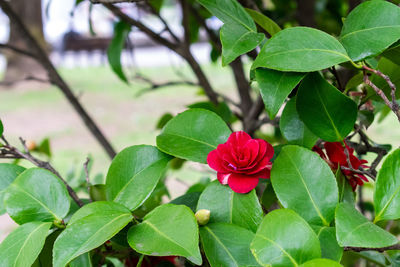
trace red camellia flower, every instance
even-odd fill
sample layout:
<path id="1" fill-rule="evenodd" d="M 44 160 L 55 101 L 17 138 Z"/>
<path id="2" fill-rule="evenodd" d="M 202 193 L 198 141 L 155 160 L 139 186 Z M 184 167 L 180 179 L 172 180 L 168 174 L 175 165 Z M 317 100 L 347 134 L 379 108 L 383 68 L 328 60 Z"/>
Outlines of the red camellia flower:
<path id="1" fill-rule="evenodd" d="M 332 170 L 336 171 L 339 166 L 350 167 L 347 160 L 344 148 L 340 142 L 325 142 L 324 145 L 326 151 L 326 155 L 322 150 L 322 149 L 316 146 L 312 149 L 315 151 L 329 164 Z M 358 185 L 362 186 L 364 182 L 368 182 L 368 179 L 364 175 L 354 172 L 350 170 L 345 170 L 341 169 L 342 173 L 346 176 L 353 190 L 354 191 Z M 363 164 L 368 162 L 367 161 L 358 159 L 354 154 L 353 156 L 354 150 L 348 146 L 346 142 L 344 142 L 347 149 L 348 149 L 350 162 L 353 169 L 357 170 L 360 166 L 364 168 L 368 168 L 369 167 Z"/>
<path id="2" fill-rule="evenodd" d="M 221 184 L 228 184 L 231 189 L 238 193 L 247 193 L 257 186 L 259 178 L 269 178 L 272 164 L 270 161 L 273 157 L 274 151 L 273 147 L 267 142 L 265 140 L 257 139 L 253 139 L 246 133 L 242 131 L 231 133 L 226 143 L 218 145 L 217 149 L 214 150 L 209 153 L 207 159 L 208 165 L 213 169 L 217 171 L 217 178 Z"/>

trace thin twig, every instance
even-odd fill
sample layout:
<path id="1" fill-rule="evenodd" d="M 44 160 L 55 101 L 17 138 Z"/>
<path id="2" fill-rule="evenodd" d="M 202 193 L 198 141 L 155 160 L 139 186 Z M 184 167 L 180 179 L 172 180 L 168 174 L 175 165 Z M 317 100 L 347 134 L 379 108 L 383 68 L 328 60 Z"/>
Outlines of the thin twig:
<path id="1" fill-rule="evenodd" d="M 91 0 L 89 1 L 93 4 L 109 4 L 126 3 L 132 3 L 143 2 L 147 0 Z"/>
<path id="2" fill-rule="evenodd" d="M 25 50 L 9 44 L 0 44 L 0 49 L 8 49 L 20 54 L 25 55 L 25 56 L 30 57 L 34 59 L 37 59 L 36 55 L 35 55 L 29 51 Z"/>
<path id="3" fill-rule="evenodd" d="M 61 90 L 64 95 L 83 121 L 86 126 L 104 149 L 110 158 L 112 158 L 117 154 L 100 129 L 81 104 L 74 94 L 69 86 L 60 75 L 49 58 L 45 50 L 42 48 L 23 22 L 17 13 L 13 10 L 8 1 L 0 0 L 0 7 L 10 20 L 13 23 L 24 38 L 26 44 L 33 52 L 37 61 L 47 71 L 50 82 Z"/>
<path id="4" fill-rule="evenodd" d="M 89 174 L 88 165 L 90 161 L 90 159 L 91 158 L 87 157 L 85 163 L 83 165 L 85 174 L 85 178 L 87 186 L 88 193 L 90 194 L 90 190 L 91 182 L 90 184 Z"/>
<path id="5" fill-rule="evenodd" d="M 344 247 L 344 251 L 352 251 L 356 252 L 367 251 L 374 251 L 383 252 L 389 250 L 399 250 L 400 248 L 400 244 L 396 244 L 391 246 L 379 248 L 371 248 L 353 247 L 348 247 L 350 246 Z"/>
<path id="6" fill-rule="evenodd" d="M 385 103 L 395 114 L 400 122 L 400 108 L 396 101 L 396 86 L 393 84 L 388 76 L 377 70 L 370 68 L 366 66 L 363 66 L 364 72 L 364 82 L 372 88 L 373 88 L 377 95 L 378 95 L 382 98 Z M 391 89 L 391 101 L 390 101 L 382 90 L 382 89 L 378 88 L 369 78 L 369 77 L 365 71 L 366 70 L 372 72 L 381 77 L 385 80 Z"/>
<path id="7" fill-rule="evenodd" d="M 36 77 L 32 76 L 27 76 L 24 78 L 19 80 L 9 81 L 2 81 L 0 82 L 0 86 L 12 86 L 21 82 L 28 81 L 34 81 L 42 83 L 50 83 L 50 81 L 49 80 Z"/>
<path id="8" fill-rule="evenodd" d="M 6 158 L 23 159 L 27 160 L 35 165 L 40 168 L 47 169 L 58 177 L 65 185 L 71 198 L 76 202 L 79 207 L 81 207 L 84 205 L 76 193 L 68 184 L 62 177 L 52 166 L 49 162 L 43 161 L 32 156 L 28 149 L 26 145 L 25 140 L 20 137 L 20 140 L 24 148 L 25 153 L 21 151 L 15 147 L 9 144 L 3 135 L 2 139 L 3 139 L 5 143 L 0 149 L 0 158 Z"/>

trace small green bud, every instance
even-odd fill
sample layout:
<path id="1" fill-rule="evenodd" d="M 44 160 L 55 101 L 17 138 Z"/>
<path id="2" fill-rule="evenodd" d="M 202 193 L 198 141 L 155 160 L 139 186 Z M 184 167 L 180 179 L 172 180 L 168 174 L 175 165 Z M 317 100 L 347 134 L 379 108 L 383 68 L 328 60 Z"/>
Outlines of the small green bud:
<path id="1" fill-rule="evenodd" d="M 199 209 L 195 214 L 196 219 L 199 225 L 205 225 L 209 222 L 210 216 L 210 210 L 204 209 Z"/>

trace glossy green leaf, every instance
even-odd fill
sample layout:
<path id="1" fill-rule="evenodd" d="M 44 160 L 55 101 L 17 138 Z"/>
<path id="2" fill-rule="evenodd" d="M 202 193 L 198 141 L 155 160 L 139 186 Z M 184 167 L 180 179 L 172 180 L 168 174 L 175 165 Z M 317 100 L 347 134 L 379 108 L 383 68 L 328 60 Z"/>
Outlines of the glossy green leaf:
<path id="1" fill-rule="evenodd" d="M 298 90 L 296 103 L 298 113 L 300 118 L 311 131 L 325 141 L 334 142 L 341 141 L 353 130 L 354 124 L 357 118 L 357 104 L 352 100 L 343 94 L 337 89 L 326 81 L 319 73 L 311 73 L 305 77 Z"/>
<path id="2" fill-rule="evenodd" d="M 346 177 L 338 167 L 338 169 L 335 175 L 338 186 L 339 194 L 339 202 L 345 202 L 350 204 L 354 204 L 355 202 L 355 193 L 352 189 L 351 185 Z"/>
<path id="3" fill-rule="evenodd" d="M 52 254 L 54 243 L 56 239 L 62 231 L 63 230 L 55 230 L 48 235 L 44 243 L 44 245 L 35 263 L 36 263 L 41 267 L 53 267 L 52 262 Z"/>
<path id="4" fill-rule="evenodd" d="M 386 158 L 381 168 L 378 173 L 377 179 L 375 184 L 374 199 L 374 203 L 375 211 L 376 215 L 374 221 L 375 222 L 382 220 L 391 220 L 400 218 L 400 149 L 397 149 L 388 156 Z"/>
<path id="5" fill-rule="evenodd" d="M 263 47 L 252 66 L 252 69 L 262 67 L 282 71 L 311 72 L 327 68 L 350 60 L 343 46 L 333 37 L 326 33 L 313 28 L 301 27 L 294 27 L 282 30 L 271 38 Z"/>
<path id="6" fill-rule="evenodd" d="M 92 262 L 89 251 L 79 256 L 70 262 L 69 267 L 93 267 Z"/>
<path id="7" fill-rule="evenodd" d="M 281 31 L 281 29 L 273 20 L 261 13 L 255 10 L 247 8 L 245 8 L 246 12 L 250 15 L 255 22 L 271 36 L 272 36 Z"/>
<path id="8" fill-rule="evenodd" d="M 4 194 L 6 189 L 17 177 L 17 176 L 25 170 L 25 168 L 14 164 L 4 163 L 0 163 L 0 214 L 3 214 L 6 210 L 5 211 L 4 200 Z"/>
<path id="9" fill-rule="evenodd" d="M 170 113 L 166 113 L 162 115 L 159 119 L 156 126 L 156 129 L 162 129 L 167 123 L 167 122 L 173 118 L 173 115 Z"/>
<path id="10" fill-rule="evenodd" d="M 260 68 L 255 70 L 255 76 L 260 88 L 260 92 L 262 97 L 267 111 L 270 118 L 274 118 L 287 97 L 290 93 L 295 87 L 303 78 L 305 74 L 301 73 L 287 72 L 282 72 L 264 68 Z"/>
<path id="11" fill-rule="evenodd" d="M 180 205 L 184 205 L 188 207 L 194 212 L 196 212 L 196 209 L 201 192 L 190 192 L 192 193 L 187 193 L 175 199 L 170 202 L 171 204 Z"/>
<path id="12" fill-rule="evenodd" d="M 233 0 L 198 0 L 198 2 L 208 9 L 211 13 L 220 19 L 224 24 L 221 29 L 220 35 L 222 46 L 222 65 L 224 66 L 230 63 L 239 56 L 252 50 L 264 39 L 264 35 L 260 33 L 257 33 L 257 29 L 255 24 L 251 17 L 237 1 Z"/>
<path id="13" fill-rule="evenodd" d="M 256 194 L 254 190 L 246 194 L 240 194 L 233 191 L 227 186 L 222 185 L 217 181 L 212 181 L 202 193 L 198 202 L 197 210 L 204 209 L 210 210 L 211 214 L 209 223 L 218 222 L 223 222 L 235 224 L 249 230 L 256 232 L 257 229 L 262 220 L 263 212 Z"/>
<path id="14" fill-rule="evenodd" d="M 373 248 L 377 248 L 389 246 L 396 244 L 398 242 L 397 238 L 378 226 L 369 221 L 352 206 L 346 203 L 340 203 L 337 207 L 335 216 L 336 230 L 336 234 L 337 240 L 340 246 L 347 246 Z"/>
<path id="15" fill-rule="evenodd" d="M 259 266 L 251 252 L 250 248 L 250 244 L 255 235 L 253 232 L 233 224 L 223 223 L 212 223 L 202 227 L 200 227 L 200 234 L 202 246 L 211 267 L 230 266 Z"/>
<path id="16" fill-rule="evenodd" d="M 318 238 L 309 225 L 297 214 L 293 211 L 288 209 L 278 209 L 267 214 L 264 218 L 251 244 L 251 250 L 260 265 L 265 266 L 283 266 L 287 267 L 292 266 L 297 266 L 312 259 L 321 257 L 321 251 Z"/>
<path id="17" fill-rule="evenodd" d="M 4 129 L 4 127 L 1 120 L 0 121 L 0 136 L 2 136 Z"/>
<path id="18" fill-rule="evenodd" d="M 54 220 L 61 221 L 68 213 L 70 206 L 70 199 L 66 188 L 63 182 L 56 176 L 47 170 L 38 168 L 31 168 L 21 173 L 7 189 L 5 192 L 4 201 L 7 212 L 13 220 L 19 224 L 34 221 L 44 221 L 53 222 Z"/>
<path id="19" fill-rule="evenodd" d="M 164 256 L 175 255 L 185 257 L 195 264 L 200 265 L 202 260 L 198 244 L 199 240 L 198 233 L 198 226 L 193 213 L 188 207 L 182 205 L 166 204 L 158 207 L 144 217 L 142 223 L 132 226 L 128 233 L 128 243 L 133 249 L 142 254 L 156 256 Z"/>
<path id="20" fill-rule="evenodd" d="M 266 187 L 262 195 L 261 199 L 261 203 L 265 210 L 268 210 L 271 206 L 273 204 L 277 202 L 277 198 L 272 186 L 271 182 L 267 183 Z"/>
<path id="21" fill-rule="evenodd" d="M 344 23 L 340 37 L 340 41 L 346 49 L 350 57 L 355 61 L 361 60 L 369 56 L 378 54 L 384 50 L 399 39 L 400 39 L 400 8 L 397 6 L 387 1 L 366 1 L 355 8 L 344 21 Z"/>
<path id="22" fill-rule="evenodd" d="M 392 82 L 396 88 L 400 88 L 400 66 L 394 63 L 386 58 L 382 57 L 379 61 L 377 69 L 389 77 Z M 377 75 L 373 74 L 371 80 L 376 86 L 382 90 L 389 99 L 391 99 L 391 89 L 386 81 L 381 77 Z M 374 100 L 383 102 L 382 98 L 376 94 L 376 93 L 372 88 L 368 86 L 367 89 L 367 98 Z M 396 99 L 400 99 L 400 90 L 396 90 Z"/>
<path id="23" fill-rule="evenodd" d="M 53 266 L 65 266 L 74 259 L 83 254 L 93 249 L 98 247 L 115 235 L 132 220 L 131 212 L 123 206 L 117 203 L 111 202 L 100 201 L 88 204 L 84 206 L 75 213 L 70 220 L 66 229 L 62 232 L 54 243 L 53 256 Z"/>
<path id="24" fill-rule="evenodd" d="M 400 65 L 400 45 L 398 41 L 397 43 L 396 43 L 387 49 L 382 53 L 382 56 L 390 60 L 394 63 L 398 65 Z"/>
<path id="25" fill-rule="evenodd" d="M 223 119 L 226 123 L 230 123 L 232 120 L 233 115 L 228 105 L 224 102 L 220 102 L 217 106 L 211 102 L 207 101 L 203 102 L 199 102 L 189 105 L 188 108 L 198 108 L 205 109 L 211 111 L 215 113 Z"/>
<path id="26" fill-rule="evenodd" d="M 220 117 L 214 113 L 210 111 L 202 109 L 190 109 L 178 115 L 168 122 L 158 137 L 157 135 L 157 147 L 162 151 L 176 157 L 198 162 L 206 163 L 208 153 L 216 148 L 218 144 L 225 143 L 231 133 L 230 129 Z"/>
<path id="27" fill-rule="evenodd" d="M 298 146 L 288 145 L 283 147 L 279 155 L 274 162 L 271 172 L 271 181 L 275 192 L 280 202 L 284 207 L 292 209 L 304 218 L 308 222 L 312 224 L 328 226 L 334 217 L 335 208 L 338 201 L 338 191 L 335 178 L 330 168 L 323 159 L 320 158 L 318 154 L 307 149 Z"/>
<path id="28" fill-rule="evenodd" d="M 316 259 L 309 261 L 299 266 L 302 267 L 341 267 L 343 266 L 339 263 L 335 261 L 327 259 Z"/>
<path id="29" fill-rule="evenodd" d="M 302 146 L 311 149 L 315 144 L 318 139 L 318 137 L 311 132 L 303 122 L 300 118 L 297 112 L 296 107 L 296 98 L 293 98 L 289 101 L 288 101 L 282 113 L 279 125 L 280 125 L 280 129 L 282 134 L 289 144 L 292 144 Z"/>
<path id="30" fill-rule="evenodd" d="M 109 169 L 106 180 L 106 191 L 108 200 L 122 204 L 131 210 L 134 210 L 144 202 L 155 188 L 160 178 L 164 172 L 171 157 L 159 151 L 156 147 L 147 145 L 138 145 L 129 147 L 120 152 L 113 160 Z"/>
<path id="31" fill-rule="evenodd" d="M 343 248 L 339 246 L 339 245 L 336 239 L 336 231 L 334 227 L 328 227 L 312 226 L 320 242 L 321 252 L 321 257 L 324 258 L 329 259 L 340 262 L 341 259 L 343 254 Z"/>
<path id="32" fill-rule="evenodd" d="M 0 261 L 2 267 L 30 267 L 34 263 L 40 252 L 44 244 L 47 235 L 52 224 L 48 222 L 31 222 L 20 226 L 7 236 L 5 240 L 0 244 Z"/>
<path id="33" fill-rule="evenodd" d="M 124 82 L 128 83 L 128 79 L 127 79 L 125 74 L 124 74 L 121 62 L 121 55 L 125 45 L 126 40 L 131 29 L 131 25 L 130 25 L 122 21 L 118 21 L 114 26 L 114 36 L 108 48 L 107 53 L 109 63 L 112 69 L 117 76 Z"/>

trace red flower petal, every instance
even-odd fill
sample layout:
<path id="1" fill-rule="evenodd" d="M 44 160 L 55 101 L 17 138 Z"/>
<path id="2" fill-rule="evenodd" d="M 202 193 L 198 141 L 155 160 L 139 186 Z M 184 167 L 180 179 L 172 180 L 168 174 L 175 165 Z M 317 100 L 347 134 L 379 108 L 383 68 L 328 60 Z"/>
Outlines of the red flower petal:
<path id="1" fill-rule="evenodd" d="M 234 173 L 229 177 L 228 182 L 229 187 L 235 192 L 240 193 L 247 193 L 249 192 L 257 186 L 259 179 L 257 178 L 252 178 L 245 175 Z"/>
<path id="2" fill-rule="evenodd" d="M 337 165 L 338 163 L 342 166 L 346 166 L 347 162 L 345 153 L 344 152 L 344 148 L 343 148 L 341 143 L 337 142 L 326 142 L 324 145 L 328 157 L 330 161 L 334 163 L 334 165 Z"/>
<path id="3" fill-rule="evenodd" d="M 207 162 L 210 167 L 218 172 L 223 172 L 228 170 L 225 168 L 223 160 L 221 159 L 217 150 L 214 150 L 210 152 L 207 157 Z"/>
<path id="4" fill-rule="evenodd" d="M 233 145 L 233 147 L 237 147 L 244 146 L 247 142 L 248 141 L 252 139 L 250 135 L 243 131 L 239 131 L 231 134 L 227 141 L 229 144 Z"/>
<path id="5" fill-rule="evenodd" d="M 217 178 L 220 183 L 224 185 L 228 184 L 229 177 L 231 176 L 231 173 L 222 173 L 218 172 L 217 174 Z"/>

